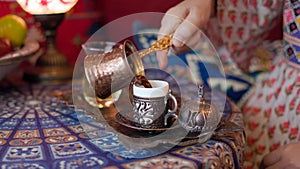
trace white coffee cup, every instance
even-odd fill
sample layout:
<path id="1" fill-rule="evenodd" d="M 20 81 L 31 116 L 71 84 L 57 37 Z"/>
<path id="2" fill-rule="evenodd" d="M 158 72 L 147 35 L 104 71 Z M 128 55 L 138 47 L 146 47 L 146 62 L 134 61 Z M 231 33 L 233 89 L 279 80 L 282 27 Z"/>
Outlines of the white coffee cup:
<path id="1" fill-rule="evenodd" d="M 146 88 L 142 86 L 133 85 L 133 100 L 134 122 L 144 128 L 162 128 L 167 126 L 168 119 L 171 117 L 177 118 L 176 112 L 177 110 L 177 101 L 175 97 L 171 93 L 168 82 L 160 80 L 149 80 L 150 84 L 151 84 L 152 88 Z M 174 105 L 173 104 L 173 108 L 167 106 L 168 100 L 172 101 Z"/>

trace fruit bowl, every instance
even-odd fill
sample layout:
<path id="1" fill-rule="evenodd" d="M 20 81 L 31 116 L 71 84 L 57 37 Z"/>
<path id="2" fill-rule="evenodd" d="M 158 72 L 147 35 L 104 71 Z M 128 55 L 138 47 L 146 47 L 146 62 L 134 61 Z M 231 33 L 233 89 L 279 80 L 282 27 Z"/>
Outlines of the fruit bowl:
<path id="1" fill-rule="evenodd" d="M 28 59 L 34 55 L 37 54 L 40 48 L 40 46 L 38 42 L 33 40 L 29 40 L 25 41 L 23 46 L 16 50 L 12 52 L 0 57 L 0 80 L 2 80 L 5 76 L 18 67 L 21 62 Z"/>

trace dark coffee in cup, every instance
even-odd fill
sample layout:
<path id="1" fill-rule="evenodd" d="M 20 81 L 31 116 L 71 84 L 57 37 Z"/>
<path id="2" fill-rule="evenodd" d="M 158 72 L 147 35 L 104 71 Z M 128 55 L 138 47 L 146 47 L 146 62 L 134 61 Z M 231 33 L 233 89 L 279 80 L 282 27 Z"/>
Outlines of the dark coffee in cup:
<path id="1" fill-rule="evenodd" d="M 131 104 L 133 101 L 133 87 L 134 85 L 146 88 L 152 88 L 152 86 L 149 81 L 146 77 L 147 76 L 141 75 L 136 75 L 131 81 L 129 87 L 129 97 Z"/>

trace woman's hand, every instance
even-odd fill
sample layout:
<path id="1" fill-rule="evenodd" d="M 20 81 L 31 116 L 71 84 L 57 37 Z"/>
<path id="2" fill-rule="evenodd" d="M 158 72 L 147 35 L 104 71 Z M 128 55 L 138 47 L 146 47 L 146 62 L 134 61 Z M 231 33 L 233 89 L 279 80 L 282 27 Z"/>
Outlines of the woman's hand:
<path id="1" fill-rule="evenodd" d="M 300 169 L 300 142 L 298 143 L 293 143 L 283 146 L 276 150 L 266 155 L 263 160 L 261 165 L 261 169 Z"/>
<path id="2" fill-rule="evenodd" d="M 176 53 L 179 53 L 186 50 L 186 47 L 195 45 L 201 37 L 200 28 L 206 25 L 210 17 L 214 11 L 214 0 L 184 0 L 184 1 L 173 7 L 169 9 L 163 18 L 161 22 L 161 27 L 159 31 L 158 38 L 159 39 L 166 35 L 173 34 L 173 40 L 172 38 L 173 46 L 172 50 Z M 168 60 L 167 59 L 168 50 L 166 50 L 157 52 L 157 57 L 160 67 L 163 68 L 167 65 Z"/>

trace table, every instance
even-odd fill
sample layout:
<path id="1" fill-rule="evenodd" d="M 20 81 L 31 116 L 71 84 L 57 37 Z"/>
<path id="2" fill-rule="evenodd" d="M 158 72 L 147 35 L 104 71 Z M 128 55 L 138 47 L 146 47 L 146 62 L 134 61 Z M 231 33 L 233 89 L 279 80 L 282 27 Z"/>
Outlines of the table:
<path id="1" fill-rule="evenodd" d="M 245 134 L 243 130 L 235 130 L 223 132 L 216 132 L 210 140 L 201 144 L 190 144 L 173 146 L 170 150 L 154 156 L 147 156 L 148 151 L 140 150 L 133 150 L 123 145 L 116 134 L 106 130 L 106 126 L 97 124 L 92 116 L 88 116 L 83 107 L 79 108 L 73 105 L 71 95 L 72 87 L 71 83 L 51 84 L 33 84 L 22 81 L 16 81 L 8 78 L 0 83 L 0 166 L 3 168 L 99 168 L 109 169 L 126 168 L 192 168 L 242 168 L 243 164 L 245 143 Z M 243 127 L 242 115 L 238 109 L 228 100 L 225 110 L 224 115 L 228 121 L 234 122 L 236 126 Z M 91 134 L 95 137 L 88 137 L 87 133 Z M 81 126 L 84 120 L 85 127 Z M 86 105 L 83 100 L 82 105 Z M 135 158 L 144 156 L 144 158 Z"/>

